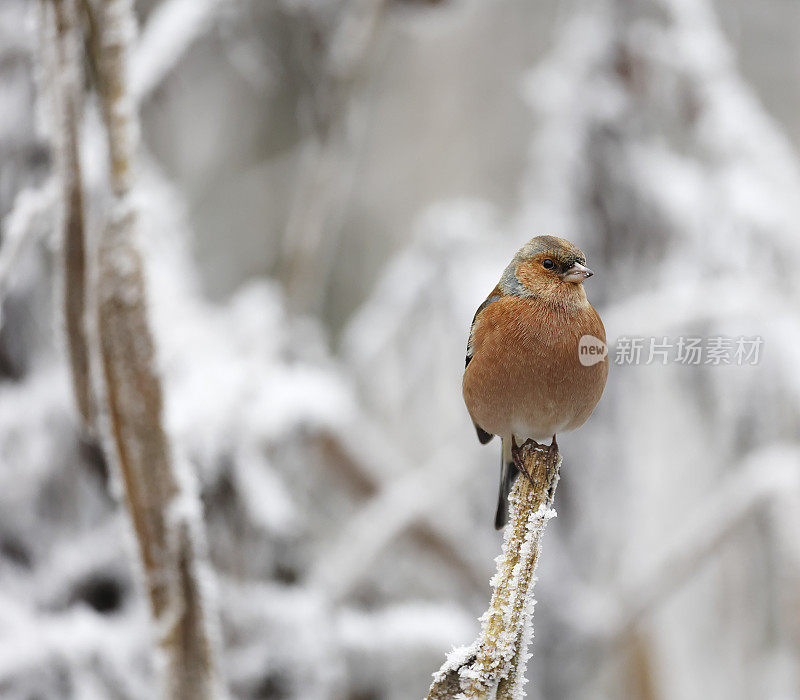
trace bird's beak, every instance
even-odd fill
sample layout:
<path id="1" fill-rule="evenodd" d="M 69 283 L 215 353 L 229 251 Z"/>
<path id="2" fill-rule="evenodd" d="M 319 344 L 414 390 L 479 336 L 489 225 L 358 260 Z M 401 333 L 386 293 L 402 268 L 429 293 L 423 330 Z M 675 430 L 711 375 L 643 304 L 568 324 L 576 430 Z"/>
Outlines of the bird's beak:
<path id="1" fill-rule="evenodd" d="M 562 278 L 566 281 L 571 282 L 581 282 L 594 274 L 592 270 L 581 264 L 575 263 L 564 273 Z"/>

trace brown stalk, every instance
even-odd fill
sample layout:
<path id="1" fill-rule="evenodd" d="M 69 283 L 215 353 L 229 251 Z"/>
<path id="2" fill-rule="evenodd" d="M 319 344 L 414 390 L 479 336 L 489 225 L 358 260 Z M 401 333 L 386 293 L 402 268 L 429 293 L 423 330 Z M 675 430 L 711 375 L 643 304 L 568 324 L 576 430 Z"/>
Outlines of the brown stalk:
<path id="1" fill-rule="evenodd" d="M 165 697 L 202 699 L 222 697 L 208 608 L 204 600 L 202 578 L 207 562 L 198 497 L 189 486 L 190 473 L 180 471 L 163 421 L 164 397 L 157 368 L 155 343 L 149 320 L 143 261 L 138 246 L 139 210 L 131 195 L 134 178 L 138 122 L 128 83 L 129 54 L 135 23 L 131 0 L 104 0 L 96 5 L 88 43 L 95 65 L 97 87 L 108 138 L 110 166 L 109 177 L 114 199 L 98 248 L 97 309 L 100 366 L 105 392 L 107 448 L 118 467 L 140 554 L 159 646 L 164 658 L 162 683 Z"/>
<path id="2" fill-rule="evenodd" d="M 52 6 L 55 29 L 55 74 L 52 79 L 56 109 L 59 118 L 54 139 L 58 142 L 57 160 L 62 196 L 62 267 L 63 298 L 66 340 L 74 396 L 84 432 L 88 435 L 94 434 L 94 401 L 91 388 L 89 345 L 86 321 L 87 293 L 86 248 L 86 229 L 80 155 L 80 135 L 82 86 L 79 53 L 77 10 L 75 0 L 46 0 Z M 45 5 L 43 15 L 48 16 Z"/>

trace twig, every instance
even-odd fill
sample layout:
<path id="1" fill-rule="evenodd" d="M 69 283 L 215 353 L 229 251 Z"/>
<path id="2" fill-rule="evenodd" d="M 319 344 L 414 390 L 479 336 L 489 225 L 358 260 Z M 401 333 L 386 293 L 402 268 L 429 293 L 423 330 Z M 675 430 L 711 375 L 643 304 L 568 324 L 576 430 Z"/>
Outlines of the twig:
<path id="1" fill-rule="evenodd" d="M 166 0 L 154 8 L 133 51 L 131 59 L 130 94 L 137 105 L 143 103 L 164 81 L 198 39 L 204 35 L 213 24 L 213 20 L 224 0 Z M 99 34 L 97 13 L 93 0 L 80 0 L 81 8 L 87 27 L 88 61 L 96 80 L 101 49 L 98 43 Z"/>
<path id="2" fill-rule="evenodd" d="M 502 554 L 498 559 L 497 571 L 491 582 L 494 590 L 489 609 L 481 618 L 482 628 L 477 640 L 468 647 L 455 650 L 436 674 L 428 695 L 428 700 L 442 700 L 456 698 L 522 698 L 529 647 L 533 633 L 532 625 L 534 601 L 535 571 L 539 556 L 541 539 L 547 522 L 554 514 L 552 505 L 559 476 L 561 458 L 556 447 L 546 448 L 527 442 L 515 453 L 532 479 L 518 478 L 510 496 L 510 521 L 506 529 Z"/>
<path id="3" fill-rule="evenodd" d="M 114 202 L 109 221 L 101 237 L 98 258 L 98 328 L 101 366 L 107 406 L 108 448 L 118 466 L 141 557 L 151 605 L 165 662 L 163 682 L 166 697 L 203 699 L 223 696 L 218 674 L 212 624 L 204 590 L 208 567 L 200 515 L 201 508 L 188 468 L 177 461 L 163 423 L 164 400 L 155 360 L 155 345 L 148 318 L 143 263 L 136 239 L 139 223 L 138 208 L 132 196 L 138 125 L 128 80 L 129 51 L 136 28 L 131 0 L 102 0 L 93 44 L 96 49 L 98 90 L 106 123 L 110 161 L 110 181 Z"/>
<path id="4" fill-rule="evenodd" d="M 90 375 L 89 341 L 86 320 L 87 296 L 86 235 L 79 139 L 82 111 L 81 107 L 82 85 L 79 57 L 78 13 L 75 0 L 44 0 L 52 6 L 55 31 L 55 74 L 51 80 L 58 117 L 54 135 L 62 201 L 62 276 L 65 329 L 73 392 L 84 432 L 88 435 L 93 434 L 95 408 Z"/>

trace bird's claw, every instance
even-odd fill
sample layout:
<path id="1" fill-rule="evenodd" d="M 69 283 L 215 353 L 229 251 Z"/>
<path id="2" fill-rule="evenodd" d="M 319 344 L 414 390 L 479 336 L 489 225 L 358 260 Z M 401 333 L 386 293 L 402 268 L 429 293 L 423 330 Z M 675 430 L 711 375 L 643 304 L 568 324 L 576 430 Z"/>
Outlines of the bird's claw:
<path id="1" fill-rule="evenodd" d="M 535 487 L 536 485 L 534 480 L 524 465 L 524 461 L 521 456 L 522 448 L 530 444 L 538 446 L 536 442 L 531 439 L 527 440 L 522 446 L 518 446 L 514 437 L 512 435 L 512 457 L 515 465 L 519 472 L 528 480 L 531 485 Z"/>
<path id="2" fill-rule="evenodd" d="M 551 454 L 558 451 L 558 446 L 556 440 L 556 435 L 554 434 L 550 445 L 541 444 L 531 438 L 527 440 L 521 445 L 517 445 L 515 438 L 512 435 L 512 456 L 515 465 L 519 472 L 525 476 L 532 486 L 536 486 L 536 482 L 525 467 L 524 462 L 521 455 L 524 448 L 534 451 L 546 454 Z"/>

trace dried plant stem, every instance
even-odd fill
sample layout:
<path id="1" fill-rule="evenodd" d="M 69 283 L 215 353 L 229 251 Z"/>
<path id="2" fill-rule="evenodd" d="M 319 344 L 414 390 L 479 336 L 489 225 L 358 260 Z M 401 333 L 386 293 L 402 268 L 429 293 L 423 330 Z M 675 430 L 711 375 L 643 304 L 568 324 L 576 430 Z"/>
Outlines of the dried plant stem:
<path id="1" fill-rule="evenodd" d="M 128 56 L 135 26 L 131 0 L 104 0 L 96 19 L 96 36 L 91 38 L 97 60 L 98 90 L 108 133 L 111 187 L 115 201 L 99 245 L 97 283 L 99 354 L 105 393 L 109 450 L 115 458 L 138 543 L 159 643 L 164 656 L 163 681 L 165 697 L 203 699 L 221 696 L 208 608 L 204 603 L 202 580 L 207 563 L 198 496 L 192 491 L 189 471 L 178 469 L 170 441 L 162 423 L 164 403 L 160 378 L 156 369 L 155 345 L 149 322 L 143 263 L 137 244 L 139 217 L 132 191 L 137 134 L 136 114 L 128 85 Z"/>
<path id="2" fill-rule="evenodd" d="M 63 298 L 67 348 L 74 396 L 85 434 L 94 434 L 94 400 L 91 387 L 89 345 L 86 321 L 87 295 L 86 254 L 86 234 L 79 138 L 81 120 L 82 84 L 79 56 L 80 38 L 78 26 L 78 14 L 75 0 L 46 0 L 42 14 L 44 18 L 52 19 L 55 28 L 54 45 L 54 73 L 50 82 L 54 93 L 53 100 L 58 118 L 54 135 L 56 143 L 57 163 L 62 195 L 62 268 Z M 46 4 L 52 6 L 52 17 L 48 14 Z"/>
<path id="3" fill-rule="evenodd" d="M 554 513 L 551 508 L 559 476 L 561 460 L 557 447 L 544 448 L 529 442 L 516 450 L 515 457 L 524 467 L 532 479 L 521 477 L 517 479 L 510 498 L 510 520 L 505 532 L 502 554 L 498 561 L 497 571 L 491 582 L 494 590 L 489 608 L 481 618 L 482 628 L 477 639 L 471 646 L 454 651 L 436 674 L 428 695 L 428 700 L 443 700 L 449 698 L 520 698 L 526 681 L 524 675 L 529 654 L 527 650 L 532 638 L 535 575 L 540 549 L 541 538 L 548 520 Z"/>

